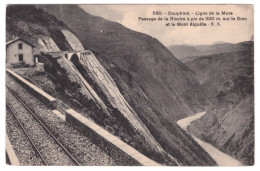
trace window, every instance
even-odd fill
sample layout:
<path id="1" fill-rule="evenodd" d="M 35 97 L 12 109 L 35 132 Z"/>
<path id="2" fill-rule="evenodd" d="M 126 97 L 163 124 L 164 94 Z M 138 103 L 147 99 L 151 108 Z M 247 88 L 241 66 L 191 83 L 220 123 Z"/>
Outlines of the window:
<path id="1" fill-rule="evenodd" d="M 23 62 L 23 54 L 19 54 L 19 62 Z"/>
<path id="2" fill-rule="evenodd" d="M 22 43 L 19 43 L 18 46 L 19 49 L 23 49 Z"/>

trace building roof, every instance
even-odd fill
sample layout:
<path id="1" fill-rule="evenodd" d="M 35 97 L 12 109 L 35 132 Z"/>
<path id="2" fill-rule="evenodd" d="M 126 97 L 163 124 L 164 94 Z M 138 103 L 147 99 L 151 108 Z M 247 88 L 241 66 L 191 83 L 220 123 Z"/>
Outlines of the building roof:
<path id="1" fill-rule="evenodd" d="M 23 41 L 24 42 L 33 47 L 34 47 L 36 46 L 23 38 L 19 37 L 16 38 L 11 40 L 7 42 L 6 41 L 6 46 L 7 46 L 19 40 Z"/>

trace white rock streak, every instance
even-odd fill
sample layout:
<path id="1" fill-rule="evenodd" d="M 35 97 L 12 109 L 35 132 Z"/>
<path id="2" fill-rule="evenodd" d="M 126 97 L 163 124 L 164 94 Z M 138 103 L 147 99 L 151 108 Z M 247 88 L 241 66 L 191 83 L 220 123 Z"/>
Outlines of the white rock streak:
<path id="1" fill-rule="evenodd" d="M 85 69 L 89 72 L 92 78 L 98 85 L 102 90 L 113 107 L 118 109 L 124 116 L 133 126 L 134 128 L 144 136 L 146 140 L 150 145 L 151 146 L 158 151 L 163 151 L 163 150 L 150 133 L 148 129 L 146 127 L 141 121 L 136 113 L 121 94 L 116 84 L 112 78 L 102 65 L 99 62 L 93 54 L 91 52 L 91 55 L 82 55 L 81 57 L 81 61 L 80 61 Z"/>
<path id="2" fill-rule="evenodd" d="M 66 68 L 68 72 L 67 73 L 70 80 L 75 82 L 81 84 L 81 93 L 83 94 L 90 99 L 91 99 L 96 102 L 99 106 L 99 107 L 103 109 L 105 113 L 109 115 L 109 113 L 106 106 L 100 98 L 92 88 L 83 77 L 71 62 L 64 57 L 58 60 L 58 61 L 62 66 L 62 67 Z"/>
<path id="3" fill-rule="evenodd" d="M 60 50 L 56 44 L 51 37 L 45 36 L 39 36 L 41 37 L 37 39 L 37 43 L 41 46 L 38 46 L 39 50 L 39 51 L 44 52 L 53 52 L 60 51 Z"/>
<path id="4" fill-rule="evenodd" d="M 76 36 L 72 33 L 67 30 L 63 29 L 65 30 L 61 30 L 66 39 L 73 50 L 84 50 L 84 47 L 83 46 Z"/>

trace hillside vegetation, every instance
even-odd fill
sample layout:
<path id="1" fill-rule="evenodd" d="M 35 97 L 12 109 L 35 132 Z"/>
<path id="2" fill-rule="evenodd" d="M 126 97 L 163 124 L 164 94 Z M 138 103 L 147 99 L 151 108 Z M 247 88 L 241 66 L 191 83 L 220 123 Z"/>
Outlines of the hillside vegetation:
<path id="1" fill-rule="evenodd" d="M 52 38 L 60 50 L 72 50 L 64 35 L 62 33 L 61 29 L 67 29 L 69 30 L 67 26 L 62 22 L 53 16 L 48 14 L 43 9 L 38 9 L 32 5 L 8 5 L 6 12 L 6 40 L 8 41 L 15 37 L 22 37 L 27 39 L 37 45 L 37 38 L 41 37 L 45 40 L 46 36 Z"/>

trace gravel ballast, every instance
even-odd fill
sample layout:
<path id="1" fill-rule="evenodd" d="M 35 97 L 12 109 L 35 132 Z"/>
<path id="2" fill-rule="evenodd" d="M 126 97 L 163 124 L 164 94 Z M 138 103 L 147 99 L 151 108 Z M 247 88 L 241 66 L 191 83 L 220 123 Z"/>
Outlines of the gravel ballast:
<path id="1" fill-rule="evenodd" d="M 19 160 L 20 165 L 44 165 L 44 164 L 40 158 L 37 155 L 29 140 L 20 127 L 14 117 L 11 113 L 7 108 L 6 113 L 6 132 L 12 144 L 13 150 L 14 148 L 15 153 Z"/>
<path id="2" fill-rule="evenodd" d="M 38 117 L 40 117 L 43 122 L 50 130 L 59 140 L 74 157 L 83 165 L 119 165 L 101 149 L 97 146 L 86 136 L 74 129 L 71 125 L 67 123 L 62 120 L 49 109 L 38 99 L 31 94 L 22 86 L 17 83 L 14 79 L 7 75 L 6 80 L 8 86 L 17 93 L 18 96 L 22 97 L 24 103 L 30 107 Z"/>
<path id="3" fill-rule="evenodd" d="M 66 154 L 56 143 L 52 138 L 35 119 L 21 104 L 11 93 L 8 89 L 7 91 L 7 103 L 14 112 L 16 116 L 22 124 L 25 129 L 39 150 L 45 160 L 47 161 L 48 165 L 74 165 L 74 164 L 71 160 Z"/>

